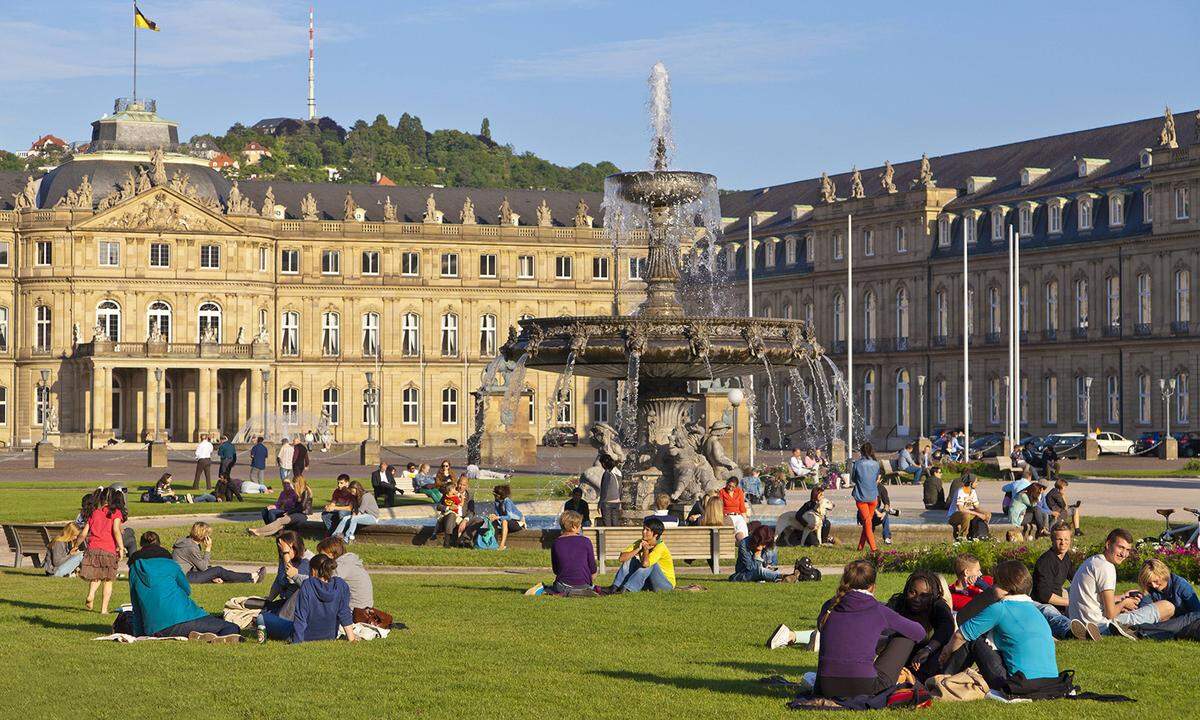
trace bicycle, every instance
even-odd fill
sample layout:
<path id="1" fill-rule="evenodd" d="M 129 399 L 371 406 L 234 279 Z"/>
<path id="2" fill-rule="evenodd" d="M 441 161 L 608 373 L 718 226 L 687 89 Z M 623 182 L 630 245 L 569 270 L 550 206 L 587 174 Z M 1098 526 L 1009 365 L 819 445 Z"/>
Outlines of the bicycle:
<path id="1" fill-rule="evenodd" d="M 1167 529 L 1155 539 L 1159 544 L 1170 545 L 1178 545 L 1184 547 L 1192 546 L 1200 548 L 1200 509 L 1186 507 L 1182 509 L 1196 516 L 1195 522 L 1172 526 L 1169 518 L 1177 511 L 1173 508 L 1157 509 L 1156 513 L 1164 517 Z"/>

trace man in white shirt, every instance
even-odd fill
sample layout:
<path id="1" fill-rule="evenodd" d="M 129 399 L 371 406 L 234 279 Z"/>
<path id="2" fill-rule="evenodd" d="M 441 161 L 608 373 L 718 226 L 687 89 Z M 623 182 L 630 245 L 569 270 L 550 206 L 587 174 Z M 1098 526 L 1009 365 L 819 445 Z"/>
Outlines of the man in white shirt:
<path id="1" fill-rule="evenodd" d="M 291 479 L 292 464 L 294 451 L 292 444 L 287 437 L 283 437 L 276 456 L 279 473 L 281 481 Z"/>
<path id="2" fill-rule="evenodd" d="M 952 460 L 958 461 L 962 461 L 962 453 L 963 449 L 960 438 L 960 434 L 956 433 L 952 434 L 946 448 L 946 452 Z"/>
<path id="3" fill-rule="evenodd" d="M 788 465 L 793 486 L 798 485 L 802 488 L 807 486 L 805 479 L 812 471 L 804 465 L 802 454 L 800 448 L 793 448 L 792 453 L 788 460 Z"/>
<path id="4" fill-rule="evenodd" d="M 986 523 L 990 520 L 990 515 L 984 511 L 979 509 L 979 502 L 976 490 L 978 483 L 978 478 L 970 474 L 963 476 L 961 486 L 949 499 L 947 511 L 947 523 L 955 527 L 955 539 L 964 539 L 968 536 L 971 523 L 975 519 L 979 519 Z"/>
<path id="5" fill-rule="evenodd" d="M 195 469 L 193 489 L 198 489 L 201 474 L 205 477 L 206 488 L 212 489 L 210 470 L 214 448 L 207 435 L 201 435 L 200 441 L 195 450 Z"/>
<path id="6" fill-rule="evenodd" d="M 1169 601 L 1159 601 L 1140 607 L 1141 594 L 1135 590 L 1114 597 L 1117 577 L 1116 568 L 1129 557 L 1134 540 L 1130 531 L 1118 527 L 1108 534 L 1103 554 L 1091 556 L 1080 565 L 1073 578 L 1068 593 L 1068 616 L 1073 620 L 1097 624 L 1102 635 L 1118 635 L 1131 639 L 1137 639 L 1129 627 L 1167 620 L 1174 614 L 1174 607 Z"/>

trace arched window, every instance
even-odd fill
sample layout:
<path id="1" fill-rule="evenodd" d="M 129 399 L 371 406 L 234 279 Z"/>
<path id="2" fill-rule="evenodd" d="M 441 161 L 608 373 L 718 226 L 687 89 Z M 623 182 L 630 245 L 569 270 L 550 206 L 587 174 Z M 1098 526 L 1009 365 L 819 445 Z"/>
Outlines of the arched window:
<path id="1" fill-rule="evenodd" d="M 164 342 L 171 342 L 172 324 L 171 320 L 172 314 L 171 308 L 165 301 L 154 301 L 149 305 L 147 313 L 148 329 L 148 337 L 160 336 Z"/>
<path id="2" fill-rule="evenodd" d="M 908 294 L 906 289 L 902 287 L 897 290 L 895 298 L 896 308 L 896 331 L 897 339 L 906 342 L 909 335 L 909 307 Z"/>
<path id="3" fill-rule="evenodd" d="M 949 246 L 951 241 L 951 218 L 947 215 L 943 214 L 939 219 L 938 224 L 938 245 L 942 247 Z"/>
<path id="4" fill-rule="evenodd" d="M 1058 320 L 1058 283 L 1056 279 L 1052 279 L 1045 284 L 1044 292 L 1045 310 L 1045 329 L 1052 332 L 1057 330 Z"/>
<path id="5" fill-rule="evenodd" d="M 571 425 L 573 422 L 573 391 L 569 388 L 564 388 L 560 394 L 557 404 L 556 413 L 556 422 L 561 425 Z"/>
<path id="6" fill-rule="evenodd" d="M 815 309 L 813 301 L 805 301 L 803 310 L 804 314 L 803 318 L 806 323 L 811 326 L 813 324 L 815 315 Z"/>
<path id="7" fill-rule="evenodd" d="M 865 432 L 869 435 L 874 427 L 873 422 L 875 415 L 875 374 L 873 369 L 867 369 L 863 374 L 862 399 L 863 397 L 862 413 Z"/>
<path id="8" fill-rule="evenodd" d="M 281 317 L 281 337 L 280 344 L 282 356 L 299 356 L 299 313 L 294 311 L 285 311 Z"/>
<path id="9" fill-rule="evenodd" d="M 1151 379 L 1148 373 L 1143 373 L 1137 374 L 1137 386 L 1138 398 L 1137 421 L 1140 424 L 1147 424 L 1151 422 Z"/>
<path id="10" fill-rule="evenodd" d="M 995 286 L 990 286 L 987 291 L 988 301 L 988 332 L 992 334 L 998 334 L 1002 332 L 1001 327 L 1002 322 L 1001 320 L 1002 310 L 999 291 Z"/>
<path id="11" fill-rule="evenodd" d="M 1088 391 L 1086 378 L 1082 376 L 1076 376 L 1075 380 L 1076 402 L 1076 424 L 1083 425 L 1087 429 L 1090 395 Z"/>
<path id="12" fill-rule="evenodd" d="M 322 315 L 322 354 L 325 356 L 335 356 L 340 355 L 340 315 L 335 312 L 324 312 Z"/>
<path id="13" fill-rule="evenodd" d="M 945 338 L 948 334 L 948 327 L 949 323 L 947 293 L 944 289 L 938 289 L 935 295 L 934 332 L 935 337 Z"/>
<path id="14" fill-rule="evenodd" d="M 834 294 L 833 303 L 833 315 L 834 331 L 833 333 L 835 342 L 843 342 L 846 338 L 845 315 L 845 304 L 843 295 L 839 292 Z"/>
<path id="15" fill-rule="evenodd" d="M 1110 327 L 1119 327 L 1121 316 L 1120 301 L 1120 276 L 1115 274 L 1106 277 L 1106 318 L 1107 322 Z"/>
<path id="16" fill-rule="evenodd" d="M 1137 322 L 1139 325 L 1148 326 L 1152 323 L 1152 283 L 1150 273 L 1142 273 L 1137 276 L 1138 300 L 1138 305 Z"/>
<path id="17" fill-rule="evenodd" d="M 867 290 L 864 294 L 863 317 L 864 321 L 863 328 L 863 334 L 868 351 L 873 350 L 877 333 L 876 316 L 877 312 L 875 295 L 873 291 Z"/>
<path id="18" fill-rule="evenodd" d="M 447 387 L 442 390 L 441 397 L 441 420 L 443 424 L 458 424 L 458 392 L 456 388 L 452 387 Z"/>
<path id="19" fill-rule="evenodd" d="M 973 287 L 968 287 L 968 294 L 967 307 L 964 311 L 967 318 L 967 331 L 968 335 L 974 335 L 975 323 L 974 311 L 976 306 L 975 299 L 975 291 Z"/>
<path id="20" fill-rule="evenodd" d="M 1053 375 L 1048 375 L 1043 380 L 1044 416 L 1045 423 L 1049 425 L 1057 424 L 1057 378 Z"/>
<path id="21" fill-rule="evenodd" d="M 327 418 L 330 425 L 338 425 L 340 421 L 340 393 L 338 388 L 334 387 L 328 387 L 323 390 L 322 403 L 322 414 Z"/>
<path id="22" fill-rule="evenodd" d="M 421 352 L 420 331 L 420 317 L 417 313 L 411 312 L 403 314 L 402 323 L 402 356 L 411 357 L 419 356 Z"/>
<path id="23" fill-rule="evenodd" d="M 1176 421 L 1184 426 L 1190 422 L 1190 395 L 1188 383 L 1189 377 L 1187 371 L 1181 371 L 1176 376 Z"/>
<path id="24" fill-rule="evenodd" d="M 1175 277 L 1175 318 L 1177 323 L 1186 323 L 1190 322 L 1190 285 L 1191 275 L 1190 271 L 1184 269 L 1176 270 Z"/>
<path id="25" fill-rule="evenodd" d="M 1106 421 L 1110 424 L 1116 424 L 1120 422 L 1120 400 L 1119 381 L 1117 376 L 1110 374 L 1105 378 L 1106 390 Z"/>
<path id="26" fill-rule="evenodd" d="M 1088 283 L 1085 278 L 1078 278 L 1075 283 L 1075 327 L 1081 329 L 1086 329 L 1089 325 L 1089 306 Z"/>
<path id="27" fill-rule="evenodd" d="M 110 300 L 106 300 L 97 305 L 96 318 L 96 323 L 111 342 L 120 342 L 121 313 L 119 305 L 114 301 Z"/>
<path id="28" fill-rule="evenodd" d="M 594 423 L 607 423 L 609 420 L 609 393 L 607 388 L 601 387 L 596 387 L 592 393 L 592 419 Z"/>
<path id="29" fill-rule="evenodd" d="M 909 434 L 910 400 L 909 374 L 907 370 L 901 369 L 896 372 L 895 381 L 895 423 L 897 427 L 896 431 L 898 435 L 904 436 Z"/>
<path id="30" fill-rule="evenodd" d="M 1019 330 L 1022 334 L 1028 332 L 1030 328 L 1030 314 L 1029 287 L 1028 283 L 1021 283 L 1019 289 Z"/>
<path id="31" fill-rule="evenodd" d="M 487 357 L 492 357 L 496 355 L 497 351 L 497 319 L 495 315 L 491 314 L 484 314 L 480 316 L 480 340 L 479 351 L 482 356 Z"/>
<path id="32" fill-rule="evenodd" d="M 8 340 L 9 336 L 9 311 L 7 307 L 0 306 L 0 352 L 7 352 L 9 344 Z"/>
<path id="33" fill-rule="evenodd" d="M 793 319 L 794 313 L 792 304 L 789 302 L 784 304 L 783 309 L 783 313 L 782 315 L 784 319 Z"/>
<path id="34" fill-rule="evenodd" d="M 377 357 L 379 354 L 379 343 L 380 317 L 378 313 L 373 312 L 369 312 L 362 315 L 362 353 L 364 357 Z"/>
<path id="35" fill-rule="evenodd" d="M 284 388 L 282 392 L 282 402 L 281 413 L 285 424 L 294 425 L 298 422 L 299 394 L 298 388 L 292 386 Z"/>
<path id="36" fill-rule="evenodd" d="M 213 302 L 204 302 L 199 306 L 198 315 L 198 320 L 199 340 L 203 341 L 206 336 L 211 332 L 214 336 L 217 343 L 221 343 L 222 333 L 222 312 L 220 306 Z"/>
<path id="37" fill-rule="evenodd" d="M 442 357 L 456 357 L 458 354 L 458 316 L 453 313 L 447 313 L 442 315 L 441 320 L 441 338 L 440 349 Z"/>
<path id="38" fill-rule="evenodd" d="M 415 387 L 410 386 L 405 388 L 402 392 L 402 420 L 403 424 L 415 425 L 419 423 L 420 414 L 419 403 L 419 390 Z"/>
<path id="39" fill-rule="evenodd" d="M 51 349 L 52 337 L 52 316 L 50 307 L 46 305 L 38 305 L 35 310 L 35 349 L 39 351 L 48 351 Z"/>

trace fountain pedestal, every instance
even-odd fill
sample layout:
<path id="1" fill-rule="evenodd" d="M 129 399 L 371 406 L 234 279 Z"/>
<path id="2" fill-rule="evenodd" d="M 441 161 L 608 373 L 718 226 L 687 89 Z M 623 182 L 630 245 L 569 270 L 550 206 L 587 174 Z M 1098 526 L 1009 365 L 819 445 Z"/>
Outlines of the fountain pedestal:
<path id="1" fill-rule="evenodd" d="M 516 404 L 518 411 L 513 413 L 510 424 L 504 425 L 500 417 L 505 393 L 504 388 L 475 391 L 471 393 L 475 401 L 477 427 L 482 428 L 479 439 L 480 464 L 485 467 L 505 467 L 528 466 L 536 464 L 536 439 L 532 433 L 525 408 L 531 392 L 527 390 L 520 392 L 521 400 Z"/>

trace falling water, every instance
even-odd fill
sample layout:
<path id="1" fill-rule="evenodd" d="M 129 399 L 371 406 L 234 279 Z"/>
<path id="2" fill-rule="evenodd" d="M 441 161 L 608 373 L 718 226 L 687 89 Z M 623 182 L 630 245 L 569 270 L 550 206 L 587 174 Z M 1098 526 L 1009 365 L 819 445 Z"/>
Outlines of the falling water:
<path id="1" fill-rule="evenodd" d="M 557 426 L 558 409 L 565 395 L 568 391 L 573 374 L 576 358 L 576 351 L 570 351 L 567 356 L 567 361 L 563 372 L 558 378 L 554 389 L 547 401 L 547 430 Z"/>
<path id="2" fill-rule="evenodd" d="M 651 148 L 650 166 L 657 170 L 666 170 L 669 165 L 670 154 L 675 148 L 673 141 L 670 118 L 671 102 L 669 74 L 661 61 L 654 65 L 648 78 L 649 92 L 649 117 L 653 140 Z"/>
<path id="3" fill-rule="evenodd" d="M 526 365 L 528 358 L 528 353 L 521 355 L 513 369 L 509 374 L 506 384 L 505 393 L 502 400 L 500 417 L 501 423 L 507 427 L 512 425 L 515 420 L 518 403 L 524 389 L 524 379 L 526 372 Z"/>
<path id="4" fill-rule="evenodd" d="M 629 354 L 624 393 L 618 406 L 617 428 L 620 435 L 622 445 L 629 447 L 635 447 L 638 441 L 636 428 L 639 385 L 640 363 L 640 353 L 633 352 Z"/>
<path id="5" fill-rule="evenodd" d="M 778 404 L 778 398 L 775 386 L 775 379 L 769 361 L 764 355 L 762 360 L 766 374 L 768 386 L 767 400 L 769 409 L 774 418 L 778 447 L 782 448 L 782 439 L 783 435 L 782 424 L 782 419 L 780 415 Z"/>

